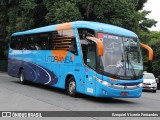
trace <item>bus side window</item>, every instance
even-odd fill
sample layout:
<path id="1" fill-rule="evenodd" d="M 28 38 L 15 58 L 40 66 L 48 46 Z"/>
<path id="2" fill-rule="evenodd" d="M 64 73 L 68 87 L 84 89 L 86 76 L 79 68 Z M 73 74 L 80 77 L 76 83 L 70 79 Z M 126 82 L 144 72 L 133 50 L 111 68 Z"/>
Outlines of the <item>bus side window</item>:
<path id="1" fill-rule="evenodd" d="M 71 45 L 69 47 L 69 51 L 77 55 L 77 49 L 76 42 L 75 38 L 72 38 L 71 43 Z"/>
<path id="2" fill-rule="evenodd" d="M 47 41 L 46 44 L 46 50 L 52 50 L 52 34 L 48 34 L 47 40 L 45 41 Z"/>
<path id="3" fill-rule="evenodd" d="M 22 37 L 21 48 L 21 50 L 27 50 L 27 45 L 28 47 L 27 42 L 28 44 L 28 39 L 26 35 L 25 37 Z"/>
<path id="4" fill-rule="evenodd" d="M 48 44 L 49 46 L 48 42 L 50 41 L 48 41 L 50 33 L 44 33 L 37 35 L 35 39 L 36 39 L 35 42 L 36 40 L 35 46 L 36 50 L 48 50 L 49 49 Z"/>
<path id="5" fill-rule="evenodd" d="M 82 50 L 84 63 L 87 64 L 87 46 L 86 45 L 82 45 Z"/>
<path id="6" fill-rule="evenodd" d="M 91 29 L 81 28 L 79 28 L 78 31 L 80 40 L 82 40 L 86 38 L 86 36 L 95 37 L 96 35 L 95 36 L 95 31 Z"/>
<path id="7" fill-rule="evenodd" d="M 76 55 L 77 55 L 77 49 L 76 40 L 74 35 L 74 31 L 73 29 L 70 29 L 66 30 L 54 31 L 52 35 L 52 40 L 51 45 L 52 45 L 51 49 L 54 50 L 62 50 L 69 51 Z"/>
<path id="8" fill-rule="evenodd" d="M 28 49 L 31 50 L 35 50 L 35 40 L 34 36 L 29 36 L 28 41 L 29 39 L 28 44 Z"/>
<path id="9" fill-rule="evenodd" d="M 16 47 L 17 44 L 17 40 L 16 37 L 12 37 L 11 39 L 10 46 L 12 49 L 16 49 L 17 45 Z"/>
<path id="10" fill-rule="evenodd" d="M 21 50 L 22 41 L 20 36 L 16 38 L 18 39 L 15 41 L 17 41 L 16 44 L 17 44 L 16 47 L 17 50 Z"/>
<path id="11" fill-rule="evenodd" d="M 96 48 L 94 44 L 94 46 L 92 45 L 93 46 L 88 46 L 87 57 L 87 62 L 86 62 L 88 66 L 92 68 L 92 69 L 96 69 L 96 58 L 95 60 L 96 56 Z"/>
<path id="12" fill-rule="evenodd" d="M 15 50 L 20 50 L 21 48 L 21 36 L 17 36 L 19 37 L 12 37 L 11 40 L 10 47 Z"/>
<path id="13" fill-rule="evenodd" d="M 35 49 L 37 50 L 41 50 L 42 48 L 40 40 L 37 40 L 36 44 L 35 45 Z"/>

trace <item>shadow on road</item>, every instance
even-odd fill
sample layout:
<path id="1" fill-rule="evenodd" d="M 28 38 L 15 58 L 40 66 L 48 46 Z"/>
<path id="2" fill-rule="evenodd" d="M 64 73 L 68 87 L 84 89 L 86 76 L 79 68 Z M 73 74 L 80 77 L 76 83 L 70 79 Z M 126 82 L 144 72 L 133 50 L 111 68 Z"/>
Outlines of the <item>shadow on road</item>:
<path id="1" fill-rule="evenodd" d="M 65 96 L 65 90 L 59 88 L 51 87 L 53 86 L 44 85 L 32 82 L 28 81 L 27 82 L 25 85 L 26 87 L 26 85 L 31 86 L 35 88 L 35 87 L 38 88 L 43 89 L 48 91 L 55 92 L 60 94 L 64 94 Z M 16 83 L 22 85 L 19 81 L 13 81 L 11 82 Z"/>
<path id="2" fill-rule="evenodd" d="M 153 94 L 151 93 L 155 94 L 156 93 L 151 90 L 143 90 L 144 93 L 150 93 Z"/>
<path id="3" fill-rule="evenodd" d="M 94 97 L 78 93 L 77 97 L 75 98 L 71 97 L 67 95 L 64 89 L 56 88 L 51 86 L 38 84 L 36 83 L 31 82 L 27 82 L 26 86 L 27 85 L 41 89 L 48 90 L 46 91 L 54 92 L 60 94 L 62 94 L 64 97 L 61 98 L 68 98 L 66 97 L 72 98 L 78 100 L 78 98 L 83 99 L 83 100 L 97 103 L 98 101 L 98 103 L 102 103 L 117 104 L 136 104 L 135 102 L 127 100 L 129 98 L 125 98 L 125 100 L 121 98 L 102 98 Z M 12 81 L 13 83 L 20 84 L 18 81 Z M 135 99 L 139 99 L 137 98 L 132 98 Z"/>
<path id="4" fill-rule="evenodd" d="M 120 105 L 125 104 L 137 104 L 135 102 L 127 100 L 129 98 L 125 98 L 125 101 L 123 97 L 123 99 L 121 98 L 108 98 L 94 97 L 86 95 L 80 94 L 79 93 L 78 97 L 85 100 L 94 102 L 98 103 L 96 102 L 100 103 L 104 103 L 115 104 L 122 104 Z"/>

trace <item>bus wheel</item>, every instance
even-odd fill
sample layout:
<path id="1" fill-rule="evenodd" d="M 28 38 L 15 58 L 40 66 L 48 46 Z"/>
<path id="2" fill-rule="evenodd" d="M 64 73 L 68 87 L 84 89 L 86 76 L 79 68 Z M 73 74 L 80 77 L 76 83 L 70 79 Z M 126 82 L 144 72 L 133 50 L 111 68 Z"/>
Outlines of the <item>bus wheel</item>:
<path id="1" fill-rule="evenodd" d="M 26 83 L 24 75 L 24 70 L 22 68 L 19 73 L 19 81 L 21 84 L 25 84 Z"/>
<path id="2" fill-rule="evenodd" d="M 75 97 L 76 95 L 76 83 L 74 77 L 70 77 L 67 83 L 67 89 L 66 87 L 67 91 L 67 92 L 70 96 Z"/>

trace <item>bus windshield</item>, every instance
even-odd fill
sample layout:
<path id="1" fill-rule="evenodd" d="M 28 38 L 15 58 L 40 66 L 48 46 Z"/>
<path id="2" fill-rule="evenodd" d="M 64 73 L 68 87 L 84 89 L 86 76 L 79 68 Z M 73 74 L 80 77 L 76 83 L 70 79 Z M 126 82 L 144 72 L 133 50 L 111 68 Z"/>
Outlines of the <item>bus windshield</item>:
<path id="1" fill-rule="evenodd" d="M 113 35 L 103 34 L 103 39 L 102 39 L 104 46 L 104 54 L 105 55 L 101 56 L 100 63 L 100 68 L 104 73 L 108 73 L 116 78 L 121 79 L 137 79 L 140 77 L 142 77 L 143 72 L 143 68 L 141 52 L 140 50 L 139 43 L 138 39 L 132 38 L 122 37 Z"/>

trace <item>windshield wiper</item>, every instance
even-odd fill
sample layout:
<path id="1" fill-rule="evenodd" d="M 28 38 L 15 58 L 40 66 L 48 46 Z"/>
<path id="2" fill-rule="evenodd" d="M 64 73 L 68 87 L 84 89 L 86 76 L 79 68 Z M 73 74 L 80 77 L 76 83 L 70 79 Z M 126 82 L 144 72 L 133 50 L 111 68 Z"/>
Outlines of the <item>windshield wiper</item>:
<path id="1" fill-rule="evenodd" d="M 129 59 L 128 53 L 129 53 L 128 47 L 126 51 L 125 50 L 126 54 L 126 58 L 128 58 L 126 60 L 128 64 L 128 71 L 129 69 L 129 64 L 131 66 L 131 70 L 133 75 L 136 80 L 137 78 L 137 77 L 133 66 Z M 125 69 L 127 69 L 126 67 Z"/>
<path id="2" fill-rule="evenodd" d="M 114 75 L 116 76 L 114 77 L 117 77 L 119 72 L 122 67 L 124 67 L 124 60 L 123 53 L 122 54 L 122 61 L 121 59 L 120 63 L 117 63 L 121 65 L 117 66 L 117 70 L 116 68 Z M 121 64 L 122 62 L 123 64 L 123 65 Z"/>

